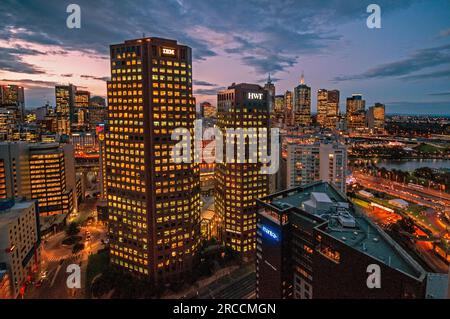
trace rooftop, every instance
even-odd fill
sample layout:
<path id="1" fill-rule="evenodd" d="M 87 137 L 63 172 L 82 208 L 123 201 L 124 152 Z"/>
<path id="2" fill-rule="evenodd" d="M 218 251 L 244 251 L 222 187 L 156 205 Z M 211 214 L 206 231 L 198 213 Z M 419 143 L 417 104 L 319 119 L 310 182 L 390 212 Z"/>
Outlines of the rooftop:
<path id="1" fill-rule="evenodd" d="M 5 210 L 1 210 L 0 213 L 0 228 L 8 224 L 12 221 L 18 219 L 16 218 L 22 214 L 22 210 L 30 207 L 35 205 L 35 201 L 16 201 L 14 205 L 10 208 Z"/>
<path id="2" fill-rule="evenodd" d="M 422 280 L 426 274 L 425 270 L 401 247 L 384 232 L 383 230 L 366 218 L 362 211 L 352 205 L 343 209 L 350 214 L 341 216 L 343 218 L 335 218 L 338 205 L 344 208 L 344 203 L 348 203 L 346 196 L 330 184 L 323 182 L 317 182 L 315 183 L 291 189 L 269 196 L 264 199 L 267 204 L 277 211 L 287 211 L 298 216 L 302 215 L 303 220 L 309 216 L 317 223 L 316 229 L 355 249 L 376 259 L 392 268 L 399 270 L 415 278 Z M 302 208 L 310 202 L 311 196 L 324 201 L 329 198 L 333 204 L 326 214 L 322 211 L 313 217 L 311 213 L 308 213 Z M 344 227 L 341 220 L 348 221 L 354 219 L 355 227 Z M 323 222 L 317 222 L 317 217 L 321 218 Z"/>

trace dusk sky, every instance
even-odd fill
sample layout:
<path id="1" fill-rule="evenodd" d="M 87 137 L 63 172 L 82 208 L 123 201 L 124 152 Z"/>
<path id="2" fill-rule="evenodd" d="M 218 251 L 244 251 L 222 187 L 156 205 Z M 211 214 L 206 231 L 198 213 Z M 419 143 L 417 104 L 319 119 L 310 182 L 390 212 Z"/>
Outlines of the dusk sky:
<path id="1" fill-rule="evenodd" d="M 109 45 L 145 35 L 172 38 L 193 48 L 193 60 L 194 93 L 198 102 L 208 100 L 215 104 L 217 91 L 235 82 L 264 83 L 270 73 L 279 95 L 296 86 L 303 70 L 307 85 L 312 87 L 312 110 L 316 111 L 316 95 L 319 88 L 341 90 L 341 109 L 345 108 L 345 98 L 354 93 L 363 93 L 367 107 L 376 102 L 385 103 L 388 113 L 429 114 L 450 114 L 450 0 L 403 1 L 399 0 L 287 0 L 191 0 L 70 1 L 20 1 L 0 0 L 0 82 L 26 86 L 26 107 L 31 108 L 43 105 L 47 100 L 54 106 L 54 84 L 72 83 L 97 95 L 106 96 L 106 80 L 109 76 Z M 366 24 L 367 17 L 366 6 L 376 2 L 381 8 L 381 29 L 369 29 Z M 71 2 L 81 6 L 81 29 L 68 29 L 66 8 Z"/>

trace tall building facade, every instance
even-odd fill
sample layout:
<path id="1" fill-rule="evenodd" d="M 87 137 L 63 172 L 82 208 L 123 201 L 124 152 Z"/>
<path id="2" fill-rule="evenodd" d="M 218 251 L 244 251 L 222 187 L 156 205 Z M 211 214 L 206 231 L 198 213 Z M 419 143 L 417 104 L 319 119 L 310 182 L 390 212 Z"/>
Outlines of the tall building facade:
<path id="1" fill-rule="evenodd" d="M 321 127 L 325 126 L 326 122 L 328 103 L 328 91 L 325 89 L 319 89 L 317 95 L 317 121 L 318 125 L 323 126 Z"/>
<path id="2" fill-rule="evenodd" d="M 267 82 L 264 86 L 264 88 L 267 92 L 267 99 L 268 103 L 269 111 L 270 114 L 274 112 L 275 104 L 276 88 L 271 79 L 270 74 L 269 74 Z"/>
<path id="3" fill-rule="evenodd" d="M 328 96 L 327 115 L 325 125 L 328 128 L 332 129 L 336 129 L 337 128 L 339 113 L 340 92 L 337 90 L 330 90 L 332 91 L 328 91 Z"/>
<path id="4" fill-rule="evenodd" d="M 4 171 L 3 177 L 0 177 L 0 198 L 7 198 L 22 197 L 28 199 L 36 199 L 38 202 L 39 212 L 42 216 L 46 216 L 62 214 L 68 214 L 77 209 L 77 203 L 75 195 L 75 170 L 73 146 L 69 144 L 47 143 L 5 142 L 0 144 L 0 170 Z"/>
<path id="5" fill-rule="evenodd" d="M 104 98 L 97 96 L 95 96 L 90 99 L 89 103 L 88 112 L 88 126 L 89 130 L 94 130 L 96 129 L 98 124 L 105 123 L 105 122 L 107 118 L 107 110 L 106 103 Z"/>
<path id="6" fill-rule="evenodd" d="M 14 115 L 15 121 L 19 123 L 24 121 L 25 113 L 25 107 L 24 88 L 20 86 L 14 85 L 0 85 L 0 110 L 2 109 L 11 111 Z"/>
<path id="7" fill-rule="evenodd" d="M 294 120 L 295 125 L 309 126 L 311 123 L 311 88 L 305 84 L 303 74 L 302 74 L 299 85 L 294 88 L 294 100 L 293 104 Z"/>
<path id="8" fill-rule="evenodd" d="M 29 144 L 29 171 L 31 194 L 31 199 L 38 199 L 39 213 L 43 216 L 47 216 L 65 214 L 69 214 L 77 209 L 77 201 L 75 195 L 75 170 L 73 146 L 69 144 L 46 143 Z"/>
<path id="9" fill-rule="evenodd" d="M 35 201 L 16 201 L 10 199 L 0 201 L 0 296 L 15 298 L 20 297 L 25 291 L 28 281 L 34 280 L 38 277 L 40 260 L 40 246 L 41 240 L 39 231 L 40 227 L 38 209 Z M 6 275 L 9 279 L 9 282 L 3 281 L 3 287 L 1 287 L 3 279 Z"/>
<path id="10" fill-rule="evenodd" d="M 367 124 L 369 129 L 375 131 L 383 130 L 385 126 L 385 105 L 380 103 L 375 103 L 375 105 L 370 107 L 367 112 Z"/>
<path id="11" fill-rule="evenodd" d="M 200 238 L 200 184 L 198 163 L 175 163 L 172 157 L 172 148 L 178 141 L 171 141 L 171 135 L 175 128 L 181 127 L 186 128 L 194 135 L 195 105 L 192 93 L 192 58 L 191 49 L 172 40 L 151 37 L 127 41 L 110 47 L 111 67 L 111 79 L 108 83 L 108 115 L 105 142 L 107 201 L 109 220 L 110 254 L 112 264 L 157 283 L 176 281 L 189 274 L 195 264 Z"/>
<path id="12" fill-rule="evenodd" d="M 31 190 L 29 174 L 29 164 L 28 143 L 24 142 L 4 142 L 0 144 L 0 166 L 3 173 L 0 179 L 0 189 L 2 189 L 0 199 L 19 197 L 31 198 Z"/>
<path id="13" fill-rule="evenodd" d="M 333 184 L 341 191 L 345 193 L 346 191 L 347 152 L 346 146 L 339 143 L 323 143 L 318 142 L 310 144 L 289 143 L 287 146 L 286 171 L 286 186 L 289 188 L 308 184 L 319 181 L 325 181 Z"/>
<path id="14" fill-rule="evenodd" d="M 66 134 L 70 134 L 71 125 L 74 121 L 75 115 L 75 103 L 76 87 L 71 84 L 67 85 L 63 85 L 55 86 L 55 99 L 56 97 L 55 111 L 57 119 L 57 133 L 61 135 Z"/>
<path id="15" fill-rule="evenodd" d="M 339 112 L 339 108 L 340 92 L 337 90 L 333 90 L 319 89 L 317 96 L 317 121 L 320 126 L 332 129 L 336 128 L 338 122 Z"/>
<path id="16" fill-rule="evenodd" d="M 259 207 L 258 216 L 256 274 L 257 272 L 256 297 L 262 299 L 378 299 L 425 298 L 430 296 L 430 290 L 434 290 L 438 283 L 434 281 L 430 286 L 428 278 L 433 275 L 427 272 L 401 247 L 348 201 L 345 195 L 328 183 L 318 182 L 274 194 L 258 200 Z M 368 284 L 373 265 L 379 266 L 381 286 L 375 289 Z M 448 279 L 441 276 L 442 283 Z"/>
<path id="17" fill-rule="evenodd" d="M 284 99 L 284 95 L 276 95 L 274 99 L 274 111 L 271 115 L 272 125 L 279 125 L 283 123 L 285 116 L 284 110 L 285 104 Z"/>
<path id="18" fill-rule="evenodd" d="M 268 175 L 260 174 L 261 164 L 257 163 L 252 163 L 248 160 L 250 151 L 250 140 L 241 144 L 239 138 L 234 148 L 237 152 L 231 162 L 217 163 L 215 170 L 215 208 L 222 220 L 223 228 L 223 240 L 226 246 L 238 253 L 245 259 L 252 257 L 255 247 L 256 215 L 256 199 L 268 193 Z M 254 129 L 257 135 L 263 134 L 262 129 L 266 129 L 266 136 L 269 128 L 269 112 L 267 100 L 267 91 L 258 85 L 242 83 L 244 84 L 235 84 L 218 93 L 218 119 L 217 126 L 225 136 L 227 129 Z M 237 163 L 236 156 L 238 151 L 245 152 L 246 158 L 244 163 Z M 267 152 L 260 148 L 259 152 Z"/>
<path id="19" fill-rule="evenodd" d="M 16 115 L 14 111 L 6 108 L 0 108 L 0 141 L 5 141 L 12 140 L 13 138 L 14 132 L 16 128 L 18 123 L 17 122 Z"/>
<path id="20" fill-rule="evenodd" d="M 294 122 L 293 107 L 293 92 L 287 90 L 284 95 L 284 124 L 287 126 L 292 126 Z"/>
<path id="21" fill-rule="evenodd" d="M 71 125 L 78 129 L 83 127 L 87 127 L 89 118 L 90 92 L 82 90 L 77 90 L 75 93 L 75 103 L 73 113 L 73 121 Z"/>
<path id="22" fill-rule="evenodd" d="M 365 128 L 366 124 L 366 118 L 365 101 L 363 99 L 361 94 L 352 94 L 352 97 L 347 98 L 346 103 L 346 111 L 347 129 L 352 130 L 360 130 Z"/>

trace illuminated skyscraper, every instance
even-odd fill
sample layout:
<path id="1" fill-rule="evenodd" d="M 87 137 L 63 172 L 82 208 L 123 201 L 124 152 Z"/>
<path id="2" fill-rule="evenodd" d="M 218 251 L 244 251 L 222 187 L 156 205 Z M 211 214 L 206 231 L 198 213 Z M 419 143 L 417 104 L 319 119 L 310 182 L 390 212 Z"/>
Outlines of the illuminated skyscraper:
<path id="1" fill-rule="evenodd" d="M 262 132 L 263 128 L 269 129 L 269 116 L 266 90 L 258 85 L 241 83 L 233 85 L 218 93 L 218 120 L 217 125 L 224 135 L 228 129 L 255 129 L 248 138 L 248 142 L 241 143 L 239 137 L 234 148 L 237 152 L 245 152 L 246 158 L 244 162 L 237 163 L 236 152 L 232 162 L 217 163 L 215 173 L 216 182 L 215 199 L 215 209 L 222 219 L 223 227 L 223 239 L 226 246 L 241 254 L 243 258 L 251 257 L 255 248 L 256 228 L 256 200 L 268 192 L 268 175 L 260 174 L 261 164 L 249 162 L 250 145 L 255 137 Z M 260 153 L 268 150 L 259 150 Z"/>
<path id="2" fill-rule="evenodd" d="M 63 134 L 70 134 L 71 123 L 75 122 L 74 121 L 75 98 L 76 90 L 76 86 L 70 84 L 66 86 L 63 85 L 55 87 L 56 107 L 55 107 L 57 119 L 57 133 L 62 135 Z"/>
<path id="3" fill-rule="evenodd" d="M 94 96 L 89 100 L 88 125 L 89 129 L 92 130 L 96 129 L 99 124 L 105 123 L 107 116 L 107 110 L 105 100 L 104 98 L 98 96 Z"/>
<path id="4" fill-rule="evenodd" d="M 325 126 L 327 113 L 328 97 L 328 91 L 324 89 L 320 89 L 318 90 L 317 99 L 317 123 L 321 126 Z"/>
<path id="5" fill-rule="evenodd" d="M 294 121 L 293 110 L 293 92 L 291 91 L 286 91 L 284 95 L 284 110 L 285 114 L 284 123 L 286 126 L 292 126 Z"/>
<path id="6" fill-rule="evenodd" d="M 73 146 L 69 144 L 47 143 L 39 143 L 35 144 L 29 144 L 29 156 L 31 199 L 38 199 L 39 213 L 44 216 L 62 214 L 68 214 L 77 209 L 77 201 L 74 194 L 75 190 L 75 171 Z"/>
<path id="7" fill-rule="evenodd" d="M 307 126 L 311 124 L 311 88 L 304 83 L 304 77 L 302 73 L 300 83 L 301 84 L 294 88 L 294 100 L 293 104 L 294 120 L 295 125 Z"/>
<path id="8" fill-rule="evenodd" d="M 370 107 L 367 112 L 367 120 L 368 128 L 372 130 L 383 130 L 385 125 L 385 105 L 380 103 L 375 103 L 375 105 Z"/>
<path id="9" fill-rule="evenodd" d="M 69 144 L 47 143 L 6 142 L 0 144 L 0 171 L 4 171 L 3 177 L 0 173 L 0 198 L 23 197 L 29 199 L 34 199 L 38 200 L 39 213 L 44 216 L 63 214 L 71 213 L 77 206 L 77 202 L 74 194 L 75 188 L 75 171 L 73 146 Z"/>
<path id="10" fill-rule="evenodd" d="M 171 133 L 178 127 L 186 128 L 193 134 L 195 115 L 195 106 L 192 94 L 192 61 L 191 48 L 183 45 L 179 45 L 176 41 L 152 37 L 126 41 L 110 47 L 111 67 L 111 79 L 108 83 L 108 117 L 105 137 L 107 192 L 107 200 L 109 220 L 110 254 L 112 264 L 158 283 L 180 280 L 184 275 L 189 273 L 194 266 L 200 238 L 200 184 L 198 164 L 186 163 L 175 163 L 171 155 L 173 146 L 179 141 L 171 141 Z M 195 143 L 191 143 L 192 151 Z"/>
<path id="11" fill-rule="evenodd" d="M 333 90 L 319 89 L 317 97 L 317 121 L 320 126 L 325 127 L 332 129 L 335 129 L 338 121 L 339 109 L 339 98 L 340 94 L 338 90 Z"/>
<path id="12" fill-rule="evenodd" d="M 274 111 L 271 115 L 272 125 L 276 126 L 282 123 L 285 115 L 284 110 L 285 103 L 284 102 L 284 95 L 276 95 L 274 99 Z"/>
<path id="13" fill-rule="evenodd" d="M 90 101 L 90 92 L 86 91 L 78 90 L 75 93 L 75 107 L 73 111 L 74 115 L 73 116 L 73 122 L 70 124 L 78 128 L 85 126 L 87 126 L 88 122 L 88 118 L 89 114 L 88 109 Z"/>
<path id="14" fill-rule="evenodd" d="M 0 85 L 0 109 L 4 109 L 13 112 L 15 117 L 15 122 L 20 122 L 24 121 L 24 106 L 25 102 L 24 97 L 24 88 L 16 85 Z"/>
<path id="15" fill-rule="evenodd" d="M 346 103 L 346 109 L 347 129 L 352 130 L 359 130 L 365 128 L 366 121 L 365 100 L 362 99 L 362 95 L 358 94 L 353 94 L 352 97 L 347 98 Z"/>
<path id="16" fill-rule="evenodd" d="M 328 93 L 327 116 L 325 126 L 328 128 L 332 129 L 336 129 L 338 121 L 339 111 L 340 92 L 337 90 L 328 91 Z"/>

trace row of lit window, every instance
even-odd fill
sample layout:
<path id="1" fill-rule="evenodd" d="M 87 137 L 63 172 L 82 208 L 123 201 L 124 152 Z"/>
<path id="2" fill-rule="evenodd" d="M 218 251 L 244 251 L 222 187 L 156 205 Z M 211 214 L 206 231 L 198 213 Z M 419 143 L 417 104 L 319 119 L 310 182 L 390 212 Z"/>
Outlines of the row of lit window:
<path id="1" fill-rule="evenodd" d="M 142 69 L 140 68 L 119 68 L 115 69 L 112 69 L 111 72 L 113 74 L 118 74 L 135 73 L 141 73 L 142 71 Z"/>

